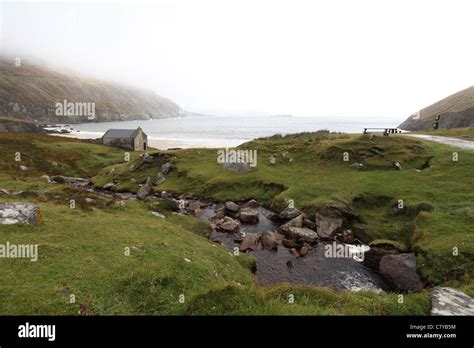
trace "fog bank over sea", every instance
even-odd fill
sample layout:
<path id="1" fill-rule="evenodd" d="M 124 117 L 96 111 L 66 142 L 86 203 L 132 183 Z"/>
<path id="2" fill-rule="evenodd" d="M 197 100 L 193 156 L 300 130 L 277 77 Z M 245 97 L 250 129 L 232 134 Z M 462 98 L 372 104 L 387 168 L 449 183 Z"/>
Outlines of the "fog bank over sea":
<path id="1" fill-rule="evenodd" d="M 159 141 L 167 146 L 158 147 L 233 147 L 253 139 L 278 134 L 285 134 L 316 131 L 321 129 L 325 129 L 336 132 L 358 133 L 362 131 L 364 127 L 396 127 L 399 120 L 384 122 L 377 121 L 371 118 L 354 121 L 327 117 L 311 117 L 280 115 L 265 116 L 241 116 L 237 117 L 219 116 L 198 116 L 175 118 L 118 122 L 91 123 L 70 125 L 73 129 L 71 135 L 76 135 L 85 138 L 100 138 L 107 129 L 132 129 L 141 127 L 151 140 Z"/>

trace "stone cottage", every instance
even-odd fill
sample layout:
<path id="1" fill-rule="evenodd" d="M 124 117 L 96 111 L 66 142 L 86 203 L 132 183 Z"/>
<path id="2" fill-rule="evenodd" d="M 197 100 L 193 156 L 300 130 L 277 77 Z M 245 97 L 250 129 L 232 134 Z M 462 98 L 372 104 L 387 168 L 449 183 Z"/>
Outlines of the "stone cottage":
<path id="1" fill-rule="evenodd" d="M 148 149 L 147 135 L 143 131 L 139 126 L 137 129 L 110 129 L 104 134 L 102 138 L 102 142 L 104 145 L 111 146 L 133 151 L 143 151 Z"/>

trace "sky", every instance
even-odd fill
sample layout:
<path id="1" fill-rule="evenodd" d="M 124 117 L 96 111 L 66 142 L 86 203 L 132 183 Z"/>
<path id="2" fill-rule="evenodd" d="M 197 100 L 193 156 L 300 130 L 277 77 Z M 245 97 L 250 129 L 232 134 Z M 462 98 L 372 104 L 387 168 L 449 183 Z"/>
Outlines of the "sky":
<path id="1" fill-rule="evenodd" d="M 210 114 L 237 115 L 241 113 L 285 114 L 352 119 L 363 117 L 381 120 L 400 120 L 438 100 L 474 84 L 474 48 L 472 37 L 474 30 L 474 0 L 169 0 L 145 1 L 17 2 L 0 0 L 0 54 L 28 58 L 36 62 L 91 77 L 116 81 L 153 90 L 177 103 L 186 110 Z"/>

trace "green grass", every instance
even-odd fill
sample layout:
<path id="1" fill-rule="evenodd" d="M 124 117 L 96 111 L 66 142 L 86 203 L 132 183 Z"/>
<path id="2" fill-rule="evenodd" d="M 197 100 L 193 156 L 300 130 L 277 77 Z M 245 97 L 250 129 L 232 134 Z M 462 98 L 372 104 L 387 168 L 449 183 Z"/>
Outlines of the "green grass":
<path id="1" fill-rule="evenodd" d="M 133 154 L 131 163 L 123 163 L 123 151 L 69 139 L 34 135 L 0 134 L 0 150 L 8 155 L 0 159 L 0 188 L 28 191 L 22 196 L 11 198 L 0 195 L 0 202 L 27 201 L 40 205 L 44 222 L 38 226 L 0 226 L 0 242 L 39 244 L 39 261 L 0 258 L 0 277 L 7 280 L 0 285 L 0 314 L 78 314 L 80 310 L 90 314 L 132 314 L 317 315 L 409 315 L 429 313 L 429 289 L 417 294 L 407 294 L 403 304 L 398 303 L 397 294 L 335 292 L 314 287 L 285 285 L 266 287 L 257 286 L 250 270 L 253 259 L 245 255 L 233 256 L 229 250 L 207 241 L 208 225 L 191 218 L 172 214 L 173 206 L 165 200 L 149 203 L 129 201 L 125 207 L 116 206 L 106 199 L 75 191 L 63 185 L 49 185 L 38 179 L 43 173 L 93 177 L 97 187 L 109 181 L 108 171 L 115 166 L 120 190 L 137 189 L 139 182 L 156 173 L 156 168 L 140 172 L 130 171 L 130 165 L 138 161 L 139 154 Z M 258 167 L 249 173 L 235 174 L 217 164 L 215 150 L 199 149 L 165 152 L 176 156 L 173 162 L 178 166 L 156 190 L 172 190 L 220 200 L 256 199 L 280 207 L 285 197 L 294 199 L 296 205 L 310 215 L 327 202 L 342 202 L 354 205 L 361 215 L 368 234 L 374 239 L 386 239 L 417 253 L 420 274 L 427 283 L 454 286 L 474 296 L 472 276 L 473 260 L 474 184 L 470 179 L 474 162 L 474 153 L 458 149 L 460 162 L 452 162 L 452 147 L 401 137 L 360 137 L 340 134 L 321 135 L 263 138 L 246 144 L 242 148 L 258 149 Z M 345 151 L 358 160 L 367 164 L 363 170 L 354 169 L 342 157 Z M 25 153 L 26 172 L 20 171 L 12 155 L 16 150 Z M 406 208 L 401 214 L 392 215 L 389 210 L 402 198 Z M 403 171 L 391 170 L 391 161 L 402 162 Z M 67 204 L 72 196 L 80 203 L 76 209 L 70 209 Z M 271 153 L 278 157 L 276 166 L 269 165 L 267 159 Z M 150 210 L 157 210 L 166 214 L 166 220 L 152 215 Z M 382 156 L 368 151 L 373 145 L 382 148 Z M 76 295 L 76 303 L 70 305 L 66 290 Z M 430 167 L 422 171 L 415 170 L 428 158 Z M 96 204 L 84 204 L 85 197 L 96 198 Z M 49 189 L 48 193 L 38 195 L 30 190 Z M 289 162 L 281 154 L 287 150 L 293 160 Z M 288 303 L 289 294 L 295 295 L 295 303 Z M 453 256 L 453 247 L 458 247 L 459 255 Z M 123 255 L 128 246 L 131 256 Z M 178 302 L 183 292 L 185 303 Z"/>

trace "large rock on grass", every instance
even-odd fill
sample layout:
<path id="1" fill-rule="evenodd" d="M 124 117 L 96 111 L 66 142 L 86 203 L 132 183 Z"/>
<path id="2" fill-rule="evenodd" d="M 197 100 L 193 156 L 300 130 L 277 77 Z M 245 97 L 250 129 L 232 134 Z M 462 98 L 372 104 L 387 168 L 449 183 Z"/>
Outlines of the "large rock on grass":
<path id="1" fill-rule="evenodd" d="M 41 223 L 41 218 L 40 209 L 35 205 L 28 203 L 2 203 L 0 206 L 0 223 L 5 225 L 10 224 L 24 224 L 37 225 Z"/>
<path id="2" fill-rule="evenodd" d="M 435 287 L 432 292 L 431 303 L 432 301 L 431 315 L 442 316 L 474 316 L 474 299 L 461 291 L 447 287 Z"/>
<path id="3" fill-rule="evenodd" d="M 391 255 L 386 255 L 381 258 L 379 266 L 379 271 L 381 275 L 394 290 L 402 292 L 420 292 L 423 288 L 423 284 L 419 276 L 416 271 L 417 268 L 416 263 L 416 257 L 414 253 L 403 253 L 405 254 Z"/>
<path id="4" fill-rule="evenodd" d="M 151 193 L 152 189 L 152 180 L 148 177 L 145 184 L 141 186 L 137 192 L 137 198 L 141 200 L 143 200 Z"/>
<path id="5" fill-rule="evenodd" d="M 164 182 L 166 179 L 162 172 L 158 172 L 153 183 L 153 184 L 157 186 Z"/>
<path id="6" fill-rule="evenodd" d="M 166 162 L 168 163 L 163 164 L 160 169 L 161 173 L 164 175 L 168 174 L 170 171 L 172 167 L 171 163 L 170 162 Z"/>

